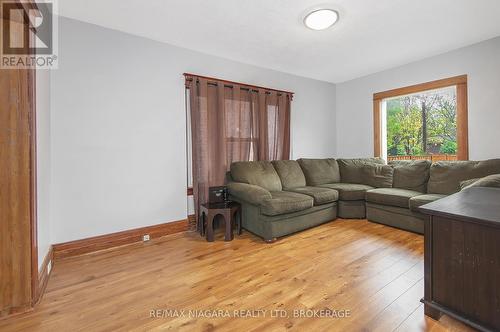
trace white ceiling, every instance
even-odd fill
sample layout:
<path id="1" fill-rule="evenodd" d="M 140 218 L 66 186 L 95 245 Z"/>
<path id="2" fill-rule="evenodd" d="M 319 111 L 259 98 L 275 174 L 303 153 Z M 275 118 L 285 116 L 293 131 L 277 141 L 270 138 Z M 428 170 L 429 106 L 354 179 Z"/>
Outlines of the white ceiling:
<path id="1" fill-rule="evenodd" d="M 99 25 L 210 54 L 250 64 L 334 83 L 341 82 L 452 50 L 500 35 L 500 0 L 337 0 L 325 4 L 320 0 L 63 0 L 58 2 L 60 15 Z M 302 19 L 307 10 L 316 8 L 317 4 L 337 10 L 340 14 L 340 21 L 330 29 L 323 31 L 313 31 L 302 25 Z"/>

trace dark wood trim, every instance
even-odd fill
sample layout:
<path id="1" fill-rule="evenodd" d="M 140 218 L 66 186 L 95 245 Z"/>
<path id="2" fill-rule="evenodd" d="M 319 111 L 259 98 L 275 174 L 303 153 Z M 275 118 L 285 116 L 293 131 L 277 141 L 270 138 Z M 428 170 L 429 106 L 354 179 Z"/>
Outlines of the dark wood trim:
<path id="1" fill-rule="evenodd" d="M 5 199 L 0 200 L 0 216 L 2 227 L 0 234 L 2 246 L 0 255 L 7 257 L 0 266 L 0 273 L 4 278 L 0 278 L 2 293 L 0 300 L 0 317 L 29 310 L 34 303 L 38 286 L 38 274 L 36 190 L 36 81 L 35 67 L 27 69 L 6 69 L 2 70 L 0 82 L 0 141 L 5 144 L 0 145 L 0 176 L 2 184 L 5 188 Z M 0 15 L 2 26 L 7 19 Z M 21 24 L 27 29 L 24 19 Z M 23 34 L 15 38 L 24 38 Z M 29 41 L 34 44 L 34 39 Z M 20 8 L 24 8 L 20 3 Z"/>
<path id="2" fill-rule="evenodd" d="M 193 189 L 192 187 L 188 187 L 187 190 L 187 196 L 192 196 L 193 194 Z"/>
<path id="3" fill-rule="evenodd" d="M 53 244 L 53 256 L 56 261 L 63 258 L 80 255 L 106 249 L 138 242 L 142 242 L 142 235 L 149 234 L 151 239 L 188 230 L 188 223 L 186 218 L 182 220 L 166 223 L 134 229 L 108 234 L 57 244 Z"/>
<path id="4" fill-rule="evenodd" d="M 30 185 L 31 189 L 30 200 L 30 211 L 31 215 L 30 222 L 31 252 L 31 284 L 32 306 L 38 301 L 38 290 L 40 286 L 39 281 L 38 258 L 38 229 L 37 218 L 38 214 L 37 201 L 37 165 L 37 121 L 36 98 L 36 67 L 27 71 L 28 79 L 28 101 L 31 112 L 29 113 L 30 141 Z M 29 6 L 27 2 L 22 3 L 27 16 L 32 15 L 36 17 L 41 17 L 38 7 L 35 1 L 29 0 Z M 34 47 L 36 42 L 34 39 L 29 39 L 30 47 Z"/>
<path id="5" fill-rule="evenodd" d="M 381 121 L 380 106 L 381 100 L 374 100 L 373 103 L 373 119 L 374 127 L 373 125 L 374 133 L 374 156 L 377 157 L 381 157 L 382 155 L 382 151 L 381 130 Z"/>
<path id="6" fill-rule="evenodd" d="M 457 90 L 457 112 L 456 116 L 457 134 L 457 160 L 469 160 L 468 128 L 468 95 L 467 80 L 465 80 L 465 83 L 461 83 L 456 86 Z"/>
<path id="7" fill-rule="evenodd" d="M 468 75 L 462 75 L 443 79 L 414 85 L 390 90 L 373 94 L 374 151 L 375 157 L 382 157 L 382 140 L 380 103 L 385 99 L 442 88 L 456 86 L 457 90 L 457 153 L 457 160 L 468 160 L 469 156 L 468 133 L 468 105 L 467 86 Z"/>
<path id="8" fill-rule="evenodd" d="M 31 231 L 31 276 L 32 298 L 32 306 L 38 301 L 38 290 L 40 286 L 38 275 L 38 239 L 37 216 L 38 212 L 37 203 L 37 135 L 36 98 L 36 70 L 31 70 L 30 72 L 31 76 L 29 88 L 31 95 L 30 99 L 32 112 L 30 114 L 30 127 L 31 131 L 30 136 L 30 141 L 31 177 L 30 175 L 31 189 L 30 205 L 31 215 L 30 225 Z"/>
<path id="9" fill-rule="evenodd" d="M 453 86 L 461 84 L 467 84 L 467 75 L 462 75 L 443 79 L 422 83 L 418 84 L 390 90 L 376 93 L 374 93 L 373 98 L 375 100 L 379 100 L 412 94 L 431 90 Z"/>
<path id="10" fill-rule="evenodd" d="M 41 266 L 38 273 L 38 286 L 36 294 L 35 303 L 35 304 L 39 302 L 43 296 L 44 293 L 53 267 L 53 248 L 54 247 L 50 246 L 49 251 L 45 257 Z M 50 262 L 51 266 L 51 270 L 49 272 L 48 268 Z"/>
<path id="11" fill-rule="evenodd" d="M 294 92 L 283 90 L 254 85 L 233 81 L 221 79 L 213 77 L 205 76 L 189 73 L 183 73 L 183 74 L 187 80 L 186 76 L 191 76 L 195 77 L 202 78 L 209 80 L 221 82 L 228 84 L 235 84 L 240 85 L 247 88 L 254 89 L 261 89 L 270 91 L 274 91 L 284 93 L 291 94 L 292 98 L 294 94 Z"/>

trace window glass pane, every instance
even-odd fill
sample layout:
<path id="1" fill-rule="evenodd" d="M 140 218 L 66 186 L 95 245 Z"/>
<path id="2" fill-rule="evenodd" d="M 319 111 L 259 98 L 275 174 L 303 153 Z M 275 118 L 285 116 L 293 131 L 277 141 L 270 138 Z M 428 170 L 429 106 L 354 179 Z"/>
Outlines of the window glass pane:
<path id="1" fill-rule="evenodd" d="M 385 123 L 383 127 L 385 134 L 384 144 L 386 149 L 388 160 L 409 160 L 414 159 L 445 160 L 456 160 L 457 142 L 456 111 L 456 86 L 398 97 L 384 100 L 383 105 L 385 116 Z"/>
<path id="2" fill-rule="evenodd" d="M 276 148 L 277 142 L 277 130 L 278 120 L 277 107 L 274 105 L 269 105 L 267 106 L 268 134 L 268 150 L 270 154 L 269 156 L 270 160 L 276 153 L 272 149 Z"/>

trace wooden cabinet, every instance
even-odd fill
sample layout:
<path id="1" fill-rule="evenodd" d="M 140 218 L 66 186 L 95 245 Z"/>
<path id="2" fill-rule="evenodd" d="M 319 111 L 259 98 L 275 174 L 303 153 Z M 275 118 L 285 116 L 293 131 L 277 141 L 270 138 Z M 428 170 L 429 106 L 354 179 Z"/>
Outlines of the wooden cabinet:
<path id="1" fill-rule="evenodd" d="M 437 320 L 443 314 L 447 314 L 481 331 L 500 331 L 500 188 L 472 188 L 421 207 L 421 212 L 428 214 L 429 218 L 425 224 L 425 293 L 423 301 L 425 305 L 425 314 Z"/>

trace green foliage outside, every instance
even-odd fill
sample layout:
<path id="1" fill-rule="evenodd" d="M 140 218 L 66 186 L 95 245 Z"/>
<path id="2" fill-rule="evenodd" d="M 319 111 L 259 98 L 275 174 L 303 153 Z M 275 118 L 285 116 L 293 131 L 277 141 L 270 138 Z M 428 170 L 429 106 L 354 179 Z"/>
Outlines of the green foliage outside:
<path id="1" fill-rule="evenodd" d="M 387 148 L 389 156 L 406 155 L 451 154 L 456 154 L 457 147 L 456 140 L 456 96 L 454 90 L 443 90 L 434 92 L 402 97 L 395 99 L 387 100 L 386 106 L 387 118 Z"/>
<path id="2" fill-rule="evenodd" d="M 446 141 L 441 147 L 440 152 L 444 154 L 456 154 L 457 150 L 457 143 L 454 141 Z"/>

